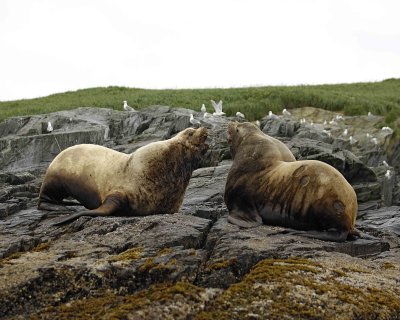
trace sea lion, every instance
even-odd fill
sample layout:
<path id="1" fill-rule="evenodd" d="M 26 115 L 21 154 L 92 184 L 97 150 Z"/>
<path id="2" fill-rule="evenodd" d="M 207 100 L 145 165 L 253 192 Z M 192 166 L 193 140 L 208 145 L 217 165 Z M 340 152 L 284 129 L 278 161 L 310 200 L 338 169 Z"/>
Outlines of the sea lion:
<path id="1" fill-rule="evenodd" d="M 75 219 L 81 216 L 105 216 L 110 215 L 139 216 L 159 214 L 170 214 L 178 212 L 183 200 L 184 194 L 193 171 L 197 168 L 201 159 L 209 147 L 205 142 L 207 135 L 207 128 L 187 128 L 168 140 L 154 142 L 140 148 L 130 154 L 126 154 L 112 150 L 102 146 L 87 144 L 83 144 L 70 147 L 61 152 L 51 163 L 46 172 L 40 191 L 38 203 L 38 210 L 65 210 L 63 199 L 70 197 L 74 198 L 89 210 L 75 213 L 55 224 L 61 224 Z"/>
<path id="2" fill-rule="evenodd" d="M 358 208 L 356 195 L 352 187 L 336 169 L 325 163 L 313 160 L 297 161 L 286 145 L 278 140 L 263 133 L 256 125 L 247 122 L 243 123 L 230 122 L 228 126 L 228 139 L 233 159 L 233 163 L 227 178 L 225 189 L 224 199 L 229 211 L 228 221 L 242 227 L 253 227 L 263 223 L 273 225 L 277 225 L 305 231 L 294 233 L 324 240 L 337 241 L 343 241 L 359 234 L 354 227 Z"/>

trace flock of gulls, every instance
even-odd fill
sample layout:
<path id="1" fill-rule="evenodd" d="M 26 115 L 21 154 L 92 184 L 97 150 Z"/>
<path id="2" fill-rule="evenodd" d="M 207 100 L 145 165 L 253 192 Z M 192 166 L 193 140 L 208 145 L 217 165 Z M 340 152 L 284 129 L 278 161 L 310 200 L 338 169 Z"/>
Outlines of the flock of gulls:
<path id="1" fill-rule="evenodd" d="M 344 120 L 343 116 L 338 114 L 331 121 L 324 120 L 323 125 L 319 124 L 314 124 L 313 121 L 308 122 L 305 118 L 300 119 L 300 124 L 307 125 L 316 129 L 320 129 L 330 137 L 332 133 L 324 128 L 327 125 L 337 125 Z M 214 100 L 210 100 L 214 110 L 213 114 L 208 113 L 205 104 L 202 104 L 200 109 L 203 119 L 210 118 L 216 116 L 223 116 L 226 114 L 222 110 L 222 99 L 217 104 Z M 348 132 L 350 131 L 346 127 L 338 137 L 349 141 L 350 145 L 355 145 L 359 142 Z M 366 133 L 366 139 L 372 144 L 376 146 L 379 144 L 379 140 L 370 133 Z M 201 126 L 201 120 L 194 118 L 194 116 L 191 112 L 190 117 L 190 124 L 196 127 Z M 390 167 L 386 161 L 383 161 L 383 165 L 387 168 L 385 175 L 386 179 L 390 179 L 392 175 Z M 127 101 L 123 101 L 123 111 L 136 112 L 136 110 L 128 105 Z M 384 134 L 393 134 L 393 129 L 385 125 L 381 130 Z M 282 116 L 287 118 L 293 116 L 285 107 L 282 111 Z M 271 111 L 269 111 L 267 118 L 270 119 L 277 119 L 280 117 Z M 53 132 L 53 127 L 50 120 L 47 125 L 46 132 L 49 133 Z M 236 112 L 236 117 L 243 120 L 246 119 L 244 114 L 241 111 Z M 368 112 L 367 117 L 373 117 L 373 113 Z M 256 120 L 255 124 L 260 127 L 260 121 Z"/>

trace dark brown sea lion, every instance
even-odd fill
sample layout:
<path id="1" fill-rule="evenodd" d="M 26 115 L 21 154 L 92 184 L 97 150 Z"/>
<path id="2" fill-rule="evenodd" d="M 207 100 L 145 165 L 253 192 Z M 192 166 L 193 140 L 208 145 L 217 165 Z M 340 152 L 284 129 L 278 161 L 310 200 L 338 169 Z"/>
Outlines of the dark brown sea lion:
<path id="1" fill-rule="evenodd" d="M 82 216 L 103 216 L 112 215 L 139 216 L 159 214 L 170 214 L 178 212 L 183 200 L 184 194 L 193 171 L 197 168 L 208 147 L 205 141 L 207 137 L 207 128 L 187 128 L 171 139 L 152 143 L 138 149 L 131 154 L 125 154 L 98 145 L 84 144 L 74 146 L 66 149 L 57 156 L 48 167 L 39 195 L 38 208 L 44 210 L 59 210 L 65 198 L 70 197 L 77 199 L 88 210 L 71 215 L 56 224 L 68 222 Z"/>
<path id="2" fill-rule="evenodd" d="M 313 160 L 297 161 L 288 148 L 280 141 L 264 134 L 255 124 L 230 122 L 228 128 L 229 142 L 233 159 L 233 163 L 227 178 L 224 199 L 229 211 L 228 221 L 243 227 L 253 227 L 263 223 L 282 226 L 300 230 L 309 230 L 305 232 L 296 232 L 310 237 L 334 241 L 344 241 L 350 236 L 359 235 L 354 227 L 358 208 L 356 195 L 352 187 L 336 169 L 325 163 Z"/>

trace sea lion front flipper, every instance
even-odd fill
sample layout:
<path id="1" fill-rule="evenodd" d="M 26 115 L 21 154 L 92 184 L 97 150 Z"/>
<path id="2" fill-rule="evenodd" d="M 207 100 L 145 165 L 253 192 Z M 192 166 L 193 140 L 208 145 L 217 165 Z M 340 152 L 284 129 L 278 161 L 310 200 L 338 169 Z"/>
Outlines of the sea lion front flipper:
<path id="1" fill-rule="evenodd" d="M 228 222 L 239 226 L 240 227 L 246 228 L 250 228 L 259 226 L 263 224 L 261 216 L 255 213 L 246 212 L 237 210 L 234 209 L 229 212 L 228 218 Z"/>
<path id="2" fill-rule="evenodd" d="M 125 206 L 125 201 L 121 194 L 117 193 L 118 194 L 113 194 L 108 196 L 102 204 L 101 206 L 96 209 L 82 211 L 71 215 L 57 222 L 53 223 L 54 227 L 55 226 L 61 225 L 74 220 L 82 216 L 106 216 L 111 215 Z"/>

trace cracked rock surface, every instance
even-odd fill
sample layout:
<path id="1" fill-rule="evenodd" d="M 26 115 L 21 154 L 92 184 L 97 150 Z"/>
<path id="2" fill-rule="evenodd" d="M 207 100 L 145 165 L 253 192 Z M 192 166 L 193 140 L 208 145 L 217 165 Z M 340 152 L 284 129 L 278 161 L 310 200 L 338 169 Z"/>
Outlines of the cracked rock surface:
<path id="1" fill-rule="evenodd" d="M 321 130 L 322 122 L 315 126 L 299 122 L 304 115 L 315 122 L 333 118 L 336 114 L 307 109 L 294 110 L 292 118 L 261 119 L 261 130 L 285 142 L 298 159 L 317 159 L 335 166 L 355 188 L 359 203 L 357 226 L 363 233 L 362 239 L 337 243 L 317 240 L 291 234 L 287 228 L 263 225 L 252 229 L 243 229 L 227 222 L 227 210 L 223 200 L 225 182 L 231 163 L 226 132 L 228 117 L 202 118 L 202 114 L 190 110 L 160 106 L 153 106 L 136 112 L 120 112 L 108 109 L 84 108 L 42 115 L 10 118 L 0 124 L 0 317 L 14 319 L 100 318 L 131 319 L 398 319 L 400 315 L 400 204 L 396 168 L 392 166 L 393 179 L 389 185 L 384 176 L 387 168 L 381 165 L 382 159 L 388 161 L 399 156 L 384 148 L 389 137 L 382 136 L 376 150 L 364 145 L 353 146 L 339 134 L 352 123 L 356 125 L 359 117 L 348 117 L 329 128 L 330 136 Z M 97 143 L 119 151 L 129 153 L 148 143 L 169 138 L 190 125 L 189 113 L 202 120 L 202 125 L 209 128 L 209 150 L 200 168 L 193 173 L 180 212 L 170 215 L 158 215 L 142 217 L 82 217 L 71 223 L 60 227 L 52 226 L 61 214 L 36 210 L 36 201 L 45 170 L 52 159 L 62 150 L 77 143 Z M 360 141 L 364 130 L 361 125 L 350 129 Z M 54 131 L 49 134 L 44 131 L 49 120 L 53 123 Z M 391 196 L 390 207 L 386 205 L 388 192 Z M 83 209 L 69 206 L 71 212 Z"/>

